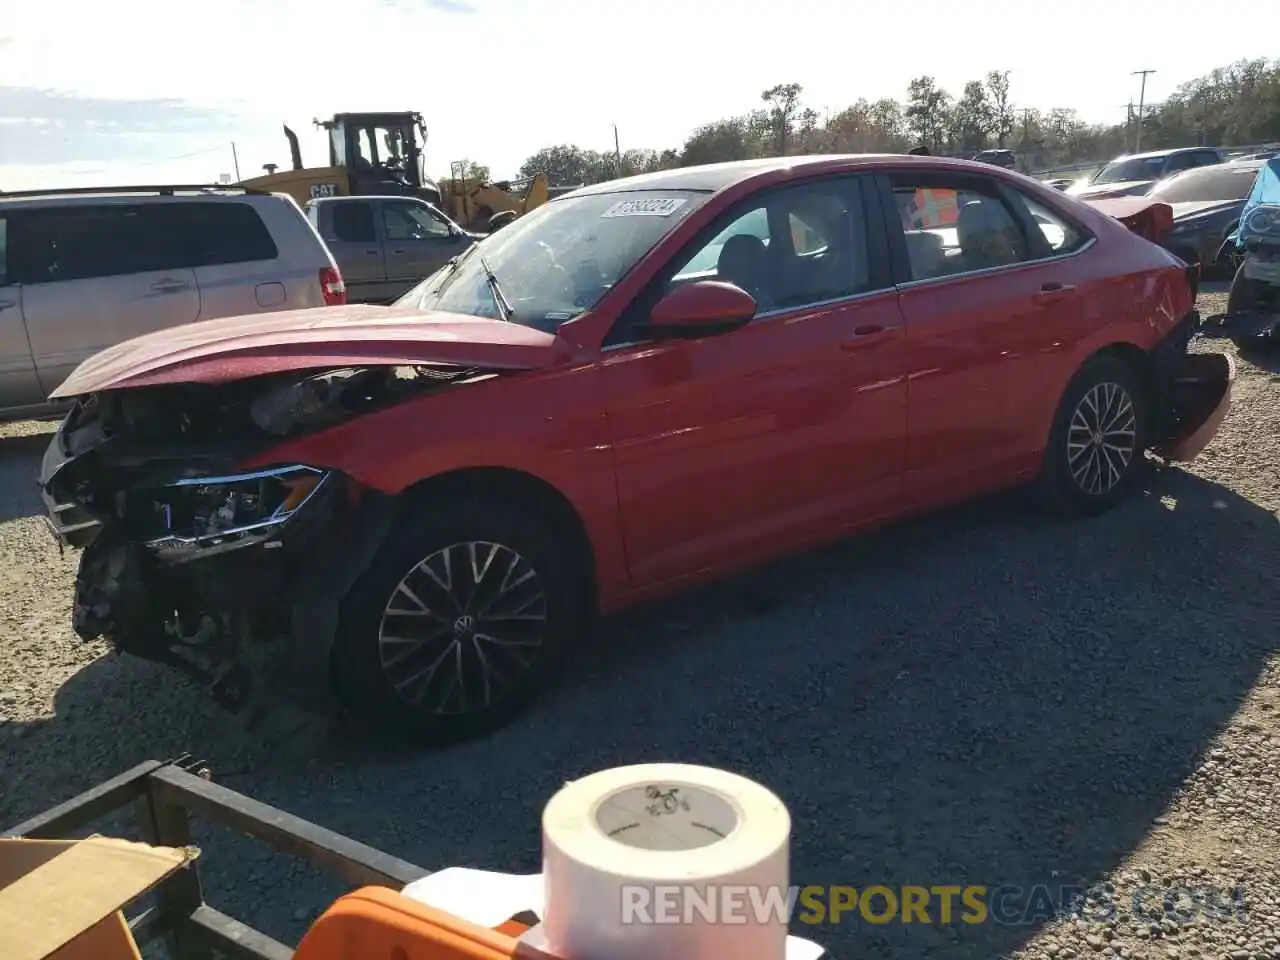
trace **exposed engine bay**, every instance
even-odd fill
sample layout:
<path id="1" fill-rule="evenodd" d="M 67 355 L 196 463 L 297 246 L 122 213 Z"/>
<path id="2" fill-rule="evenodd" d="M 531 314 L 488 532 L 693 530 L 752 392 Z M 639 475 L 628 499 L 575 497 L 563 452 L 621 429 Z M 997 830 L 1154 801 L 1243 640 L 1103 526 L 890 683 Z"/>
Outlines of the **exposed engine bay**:
<path id="1" fill-rule="evenodd" d="M 74 598 L 73 627 L 83 640 L 107 638 L 117 650 L 177 667 L 211 686 L 215 699 L 234 710 L 246 705 L 252 686 L 274 687 L 276 665 L 322 680 L 339 601 L 379 545 L 390 519 L 391 499 L 319 465 L 288 463 L 244 471 L 236 466 L 282 442 L 436 391 L 495 376 L 473 368 L 434 366 L 395 367 L 373 366 L 263 376 L 224 384 L 189 384 L 106 391 L 78 399 L 45 453 L 40 483 L 58 543 L 83 548 Z M 280 644 L 291 646 L 292 655 L 281 657 Z"/>

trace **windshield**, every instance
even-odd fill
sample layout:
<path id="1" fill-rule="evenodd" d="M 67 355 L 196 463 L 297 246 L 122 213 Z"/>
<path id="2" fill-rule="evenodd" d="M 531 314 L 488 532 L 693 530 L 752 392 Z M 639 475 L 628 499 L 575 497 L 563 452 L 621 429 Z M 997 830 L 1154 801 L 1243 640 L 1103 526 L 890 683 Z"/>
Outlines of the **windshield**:
<path id="1" fill-rule="evenodd" d="M 1255 180 L 1260 164 L 1220 164 L 1184 172 L 1156 185 L 1148 196 L 1170 203 L 1205 201 L 1227 201 L 1243 199 L 1248 196 Z"/>
<path id="2" fill-rule="evenodd" d="M 594 306 L 656 243 L 711 195 L 705 192 L 657 190 L 566 197 L 543 205 L 485 239 L 455 261 L 437 271 L 397 301 L 398 305 L 502 319 L 484 266 L 490 269 L 511 309 L 510 321 L 550 332 Z"/>
<path id="3" fill-rule="evenodd" d="M 1097 184 L 1116 183 L 1126 181 L 1142 181 L 1158 179 L 1165 163 L 1165 157 L 1153 157 L 1149 158 L 1134 158 L 1117 160 L 1104 166 L 1091 182 Z"/>

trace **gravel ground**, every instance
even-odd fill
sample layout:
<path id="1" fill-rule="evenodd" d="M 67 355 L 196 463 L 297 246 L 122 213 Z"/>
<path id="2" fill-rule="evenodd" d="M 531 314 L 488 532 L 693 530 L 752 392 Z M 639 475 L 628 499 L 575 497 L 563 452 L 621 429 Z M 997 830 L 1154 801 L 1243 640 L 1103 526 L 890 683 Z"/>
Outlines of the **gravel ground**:
<path id="1" fill-rule="evenodd" d="M 619 619 L 601 629 L 603 643 L 531 717 L 486 742 L 429 754 L 338 739 L 320 723 L 248 732 L 168 672 L 77 642 L 67 623 L 75 556 L 60 557 L 41 525 L 33 477 L 49 424 L 15 424 L 0 432 L 0 616 L 6 625 L 0 667 L 0 825 L 13 823 L 141 760 L 191 752 L 208 760 L 218 781 L 432 869 L 453 864 L 532 872 L 539 865 L 539 809 L 563 781 L 610 765 L 659 760 L 698 762 L 735 769 L 770 785 L 794 814 L 793 881 L 802 884 L 1113 885 L 1117 909 L 1041 924 L 872 925 L 860 920 L 797 930 L 845 957 L 1280 957 L 1280 661 L 1274 658 L 1280 602 L 1280 370 L 1242 362 L 1235 407 L 1220 436 L 1192 468 L 1162 471 L 1147 496 L 1100 520 L 1066 524 L 1043 519 L 1015 497 L 1000 497 L 827 549 Z M 214 905 L 289 941 L 341 886 L 244 838 L 202 830 L 206 895 Z M 1135 916 L 1132 893 L 1146 885 L 1226 889 L 1242 885 L 1244 909 L 1223 920 L 1162 918 L 1159 893 Z M 1201 310 L 1223 310 L 1222 295 L 1207 295 Z"/>

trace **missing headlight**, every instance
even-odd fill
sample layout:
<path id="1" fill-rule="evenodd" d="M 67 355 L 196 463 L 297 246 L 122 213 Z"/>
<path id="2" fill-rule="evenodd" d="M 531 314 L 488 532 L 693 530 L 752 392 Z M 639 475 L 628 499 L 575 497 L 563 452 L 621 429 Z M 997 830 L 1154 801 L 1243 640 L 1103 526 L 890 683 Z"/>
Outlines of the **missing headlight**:
<path id="1" fill-rule="evenodd" d="M 175 562 L 227 551 L 270 541 L 287 521 L 313 498 L 331 475 L 325 471 L 303 465 L 293 465 L 232 475 L 188 478 L 166 485 L 154 500 L 153 534 L 146 544 L 158 557 Z"/>

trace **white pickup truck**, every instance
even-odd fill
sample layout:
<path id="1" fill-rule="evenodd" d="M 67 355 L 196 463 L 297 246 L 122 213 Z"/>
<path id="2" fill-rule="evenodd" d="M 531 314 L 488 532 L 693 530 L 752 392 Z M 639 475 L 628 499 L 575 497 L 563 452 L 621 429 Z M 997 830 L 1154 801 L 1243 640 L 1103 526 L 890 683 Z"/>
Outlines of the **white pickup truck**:
<path id="1" fill-rule="evenodd" d="M 422 199 L 392 196 L 343 196 L 313 199 L 305 205 L 306 214 L 334 256 L 346 285 L 348 302 L 388 304 L 483 236 L 465 231 L 436 208 Z"/>

